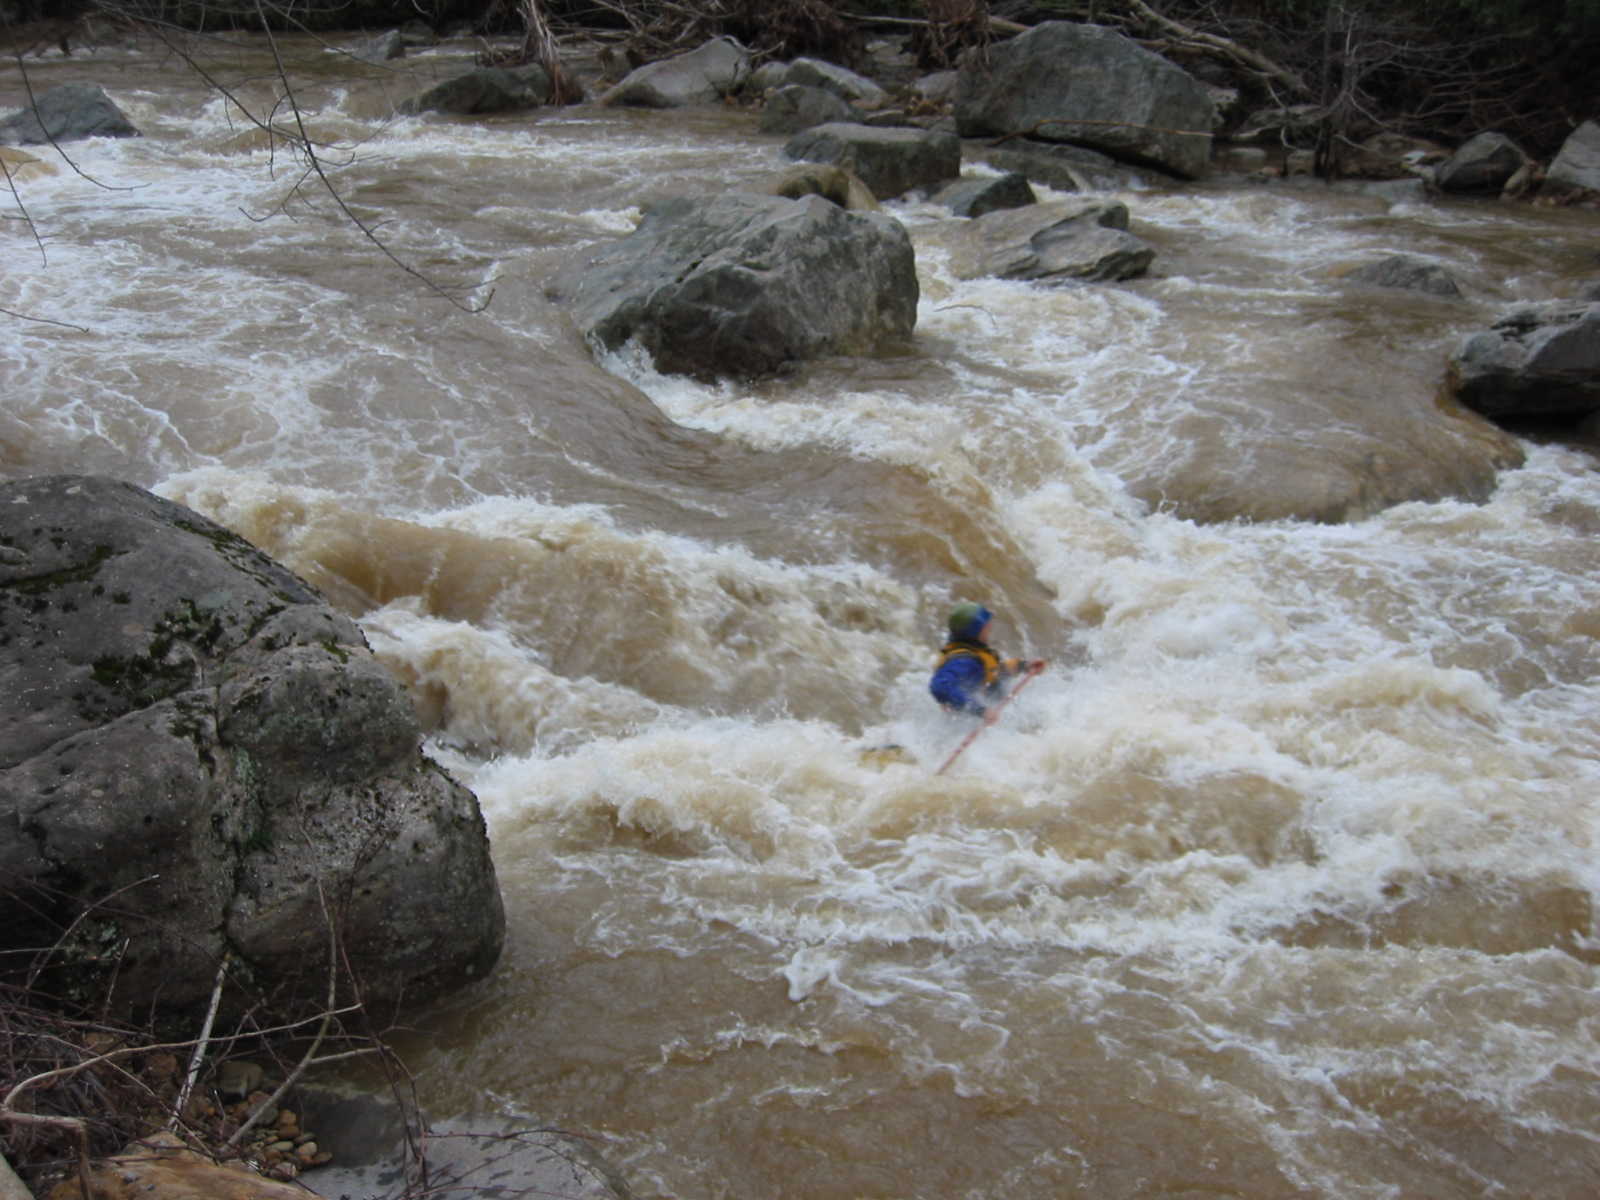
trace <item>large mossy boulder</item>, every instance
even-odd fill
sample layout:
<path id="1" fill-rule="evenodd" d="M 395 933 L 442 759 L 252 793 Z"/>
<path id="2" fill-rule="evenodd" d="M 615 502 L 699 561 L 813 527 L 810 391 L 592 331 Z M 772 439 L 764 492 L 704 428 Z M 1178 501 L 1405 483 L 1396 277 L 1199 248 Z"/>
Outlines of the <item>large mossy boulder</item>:
<path id="1" fill-rule="evenodd" d="M 911 240 L 901 224 L 882 214 L 848 211 L 816 194 L 797 199 L 732 191 L 709 198 L 677 196 L 652 207 L 632 234 L 570 264 L 550 287 L 553 298 L 567 304 L 580 330 L 598 347 L 614 351 L 632 340 L 649 352 L 660 370 L 706 378 L 764 376 L 797 361 L 839 354 L 869 354 L 910 341 L 919 293 Z"/>
<path id="2" fill-rule="evenodd" d="M 1087 146 L 1124 161 L 1153 166 L 1179 177 L 1196 178 L 1206 173 L 1216 110 L 1207 89 L 1180 67 L 1107 27 L 1055 21 L 1045 22 L 1012 39 L 992 46 L 986 57 L 966 60 L 961 69 L 953 106 L 958 130 L 962 137 L 1022 136 Z"/>
<path id="3" fill-rule="evenodd" d="M 47 957 L 76 997 L 124 1013 L 187 1012 L 208 996 L 224 953 L 261 994 L 286 1005 L 325 996 L 330 937 L 335 936 L 369 1006 L 425 998 L 484 975 L 501 950 L 504 916 L 476 798 L 421 753 L 419 726 L 407 693 L 371 654 L 359 629 L 305 583 L 242 539 L 194 512 L 131 485 L 98 477 L 54 476 L 0 484 L 0 940 L 9 953 L 55 947 Z"/>

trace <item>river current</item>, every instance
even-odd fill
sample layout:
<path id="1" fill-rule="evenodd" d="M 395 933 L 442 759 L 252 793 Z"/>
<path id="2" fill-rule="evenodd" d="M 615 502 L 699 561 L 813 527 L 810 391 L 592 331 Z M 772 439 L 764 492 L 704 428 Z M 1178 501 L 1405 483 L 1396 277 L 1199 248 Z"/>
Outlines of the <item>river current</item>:
<path id="1" fill-rule="evenodd" d="M 1308 405 L 1347 425 L 1340 402 L 1431 392 L 1453 340 L 1518 300 L 1564 296 L 1596 269 L 1594 214 L 1430 200 L 1412 191 L 1229 182 L 1118 193 L 1160 255 L 1148 280 L 1064 289 L 953 277 L 939 208 L 915 197 L 888 205 L 917 242 L 922 297 L 914 348 L 894 358 L 823 362 L 757 388 L 669 379 L 629 354 L 597 362 L 543 289 L 566 255 L 629 230 L 652 195 L 748 184 L 785 164 L 748 111 L 623 112 L 587 106 L 475 120 L 389 119 L 393 103 L 471 55 L 456 44 L 373 69 L 301 41 L 290 49 L 301 106 L 344 202 L 417 272 L 460 291 L 454 307 L 380 255 L 287 156 L 159 47 L 113 46 L 29 60 L 30 83 L 99 82 L 146 136 L 42 151 L 4 207 L 3 309 L 0 349 L 0 478 L 89 471 L 128 478 L 221 520 L 325 590 L 415 693 L 432 752 L 480 796 L 508 909 L 508 948 L 490 980 L 421 1014 L 403 1046 L 426 1108 L 440 1116 L 521 1113 L 594 1139 L 642 1197 L 931 1197 L 1578 1198 L 1600 1193 L 1600 948 L 1594 937 L 1600 783 L 1600 473 L 1584 448 L 1532 442 L 1486 497 L 1397 504 L 1328 525 L 1290 518 L 1210 521 L 1196 461 L 1220 479 L 1315 472 L 1324 444 L 1264 439 L 1275 412 Z M 933 774 L 967 729 L 934 711 L 924 688 L 946 610 L 962 598 L 989 604 L 1002 650 L 1049 658 L 1052 667 L 943 776 Z M 1450 265 L 1466 296 L 1450 302 L 1338 285 L 1340 266 L 1402 250 Z M 211 69 L 248 104 L 270 104 L 276 85 L 259 41 L 207 49 Z M 1168 461 L 1190 490 L 1162 498 L 1141 483 Z M 24 102 L 15 61 L 0 71 L 0 107 Z M 1226 438 L 1190 423 L 1201 408 L 1234 414 Z"/>

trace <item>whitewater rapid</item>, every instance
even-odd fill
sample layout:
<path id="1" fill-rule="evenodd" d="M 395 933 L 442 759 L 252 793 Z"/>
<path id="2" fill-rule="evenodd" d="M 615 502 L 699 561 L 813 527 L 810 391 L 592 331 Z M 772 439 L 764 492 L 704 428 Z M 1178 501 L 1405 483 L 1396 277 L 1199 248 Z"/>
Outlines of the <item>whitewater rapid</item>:
<path id="1" fill-rule="evenodd" d="M 50 321 L 11 321 L 0 356 L 0 468 L 8 478 L 67 470 L 117 474 L 201 510 L 277 556 L 359 619 L 377 653 L 413 690 L 433 754 L 475 790 L 488 819 L 511 928 L 505 961 L 484 985 L 426 1012 L 402 1044 L 426 1105 L 445 1116 L 510 1111 L 592 1136 L 643 1196 L 1588 1196 L 1600 1167 L 1595 942 L 1600 484 L 1590 449 L 1529 441 L 1483 497 L 1375 505 L 1352 521 L 1196 520 L 1209 488 L 1312 477 L 1370 413 L 1431 392 L 1451 339 L 1513 301 L 1565 294 L 1586 268 L 1593 221 L 1579 214 L 1433 201 L 1416 192 L 1237 183 L 1117 193 L 1160 254 L 1150 280 L 1057 290 L 951 274 L 948 217 L 918 196 L 888 206 L 913 232 L 922 294 L 914 353 L 896 360 L 828 362 L 763 385 L 704 385 L 661 375 L 635 354 L 595 359 L 542 289 L 557 262 L 628 230 L 653 194 L 750 183 L 782 163 L 741 110 L 649 115 L 583 107 L 482 121 L 389 119 L 392 100 L 471 52 L 456 46 L 388 71 L 351 68 L 307 47 L 305 104 L 333 144 L 343 194 L 405 260 L 460 289 L 454 307 L 394 267 L 200 85 L 135 53 L 39 64 L 53 78 L 96 73 L 146 136 L 91 144 L 18 184 L 44 253 L 10 220 L 0 307 Z M 946 610 L 969 597 L 997 609 L 1000 646 L 1053 665 L 945 776 L 932 773 L 968 730 L 933 709 L 924 688 Z M 1339 287 L 1338 267 L 1396 250 L 1450 264 L 1468 297 L 1458 304 Z M 1420 404 L 1386 448 L 1402 462 L 1413 430 L 1437 418 Z M 226 69 L 259 79 L 261 47 L 246 42 Z"/>

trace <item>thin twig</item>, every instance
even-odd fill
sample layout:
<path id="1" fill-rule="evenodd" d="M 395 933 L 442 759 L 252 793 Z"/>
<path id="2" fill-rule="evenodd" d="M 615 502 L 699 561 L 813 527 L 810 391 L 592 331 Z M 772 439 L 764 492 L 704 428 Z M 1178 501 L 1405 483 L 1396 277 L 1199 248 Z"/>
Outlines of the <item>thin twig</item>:
<path id="1" fill-rule="evenodd" d="M 169 1130 L 175 1128 L 180 1121 L 198 1076 L 209 1042 L 212 1029 L 220 1003 L 230 956 L 225 950 L 218 966 L 215 982 L 208 1010 L 191 1058 L 187 1075 L 176 1099 L 168 1126 Z"/>
<path id="2" fill-rule="evenodd" d="M 91 334 L 91 330 L 85 327 L 53 319 L 35 316 L 0 307 L 0 314 L 20 320 L 50 325 L 68 329 L 85 334 Z"/>

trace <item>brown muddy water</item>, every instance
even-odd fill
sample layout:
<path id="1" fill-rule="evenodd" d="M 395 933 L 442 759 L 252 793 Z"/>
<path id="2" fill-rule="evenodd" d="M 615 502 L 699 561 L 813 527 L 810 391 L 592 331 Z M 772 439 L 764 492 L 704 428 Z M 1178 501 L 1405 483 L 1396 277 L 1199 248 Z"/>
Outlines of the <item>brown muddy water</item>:
<path id="1" fill-rule="evenodd" d="M 892 360 L 826 362 L 760 387 L 692 385 L 626 355 L 597 363 L 542 288 L 564 256 L 628 231 L 652 195 L 746 184 L 783 165 L 747 111 L 621 112 L 589 106 L 473 121 L 387 118 L 393 102 L 463 63 L 461 44 L 371 69 L 300 42 L 289 66 L 340 193 L 404 261 L 486 309 L 452 308 L 374 251 L 299 170 L 168 54 L 144 45 L 29 61 L 34 87 L 83 78 L 103 84 L 146 136 L 82 143 L 22 174 L 5 220 L 0 307 L 45 320 L 6 320 L 0 350 L 0 477 L 80 470 L 121 475 L 215 516 L 300 572 L 360 619 L 379 655 L 414 688 L 436 755 L 476 790 L 486 810 L 511 924 L 505 959 L 490 980 L 422 1015 L 404 1047 L 427 1106 L 441 1116 L 516 1112 L 593 1137 L 643 1197 L 925 1197 L 1578 1198 L 1600 1193 L 1600 997 L 1595 986 L 1600 477 L 1582 449 L 1520 443 L 1526 461 L 1477 488 L 1464 465 L 1451 499 L 1397 504 L 1415 460 L 1468 458 L 1497 435 L 1432 403 L 1448 346 L 1513 301 L 1567 295 L 1596 270 L 1594 214 L 1434 202 L 1404 189 L 1339 190 L 1230 182 L 1119 193 L 1159 256 L 1148 280 L 1059 291 L 951 275 L 948 218 L 918 198 L 889 205 L 917 242 L 922 299 L 915 348 Z M 997 641 L 1055 664 L 947 776 L 931 772 L 965 732 L 932 711 L 923 687 L 945 609 L 968 597 L 1002 613 Z M 1346 286 L 1341 269 L 1397 251 L 1449 265 L 1466 296 L 1454 302 Z M 252 105 L 276 94 L 261 44 L 206 49 L 218 76 Z M 1352 480 L 1363 497 L 1341 525 L 1295 519 L 1328 515 Z M 22 103 L 16 64 L 0 68 L 0 103 Z M 903 762 L 861 754 L 893 742 Z"/>

